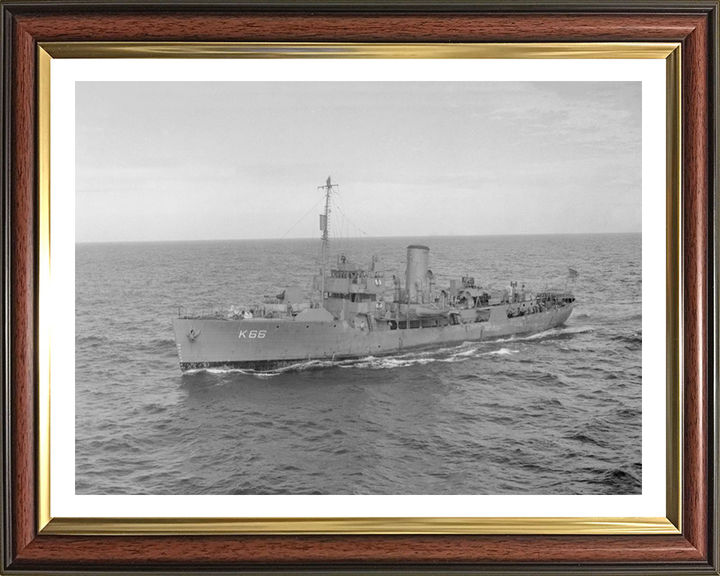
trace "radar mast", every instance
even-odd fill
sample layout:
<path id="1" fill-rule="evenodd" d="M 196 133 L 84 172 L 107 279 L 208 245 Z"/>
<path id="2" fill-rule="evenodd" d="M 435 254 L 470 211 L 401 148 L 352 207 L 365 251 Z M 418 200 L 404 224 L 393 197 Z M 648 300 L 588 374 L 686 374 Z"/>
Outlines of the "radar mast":
<path id="1" fill-rule="evenodd" d="M 322 250 L 321 273 L 321 306 L 323 305 L 325 296 L 325 286 L 326 266 L 327 250 L 329 242 L 329 226 L 330 204 L 330 196 L 334 188 L 339 186 L 331 182 L 331 176 L 328 176 L 325 185 L 317 188 L 325 190 L 325 213 L 320 215 L 320 228 L 322 232 Z"/>

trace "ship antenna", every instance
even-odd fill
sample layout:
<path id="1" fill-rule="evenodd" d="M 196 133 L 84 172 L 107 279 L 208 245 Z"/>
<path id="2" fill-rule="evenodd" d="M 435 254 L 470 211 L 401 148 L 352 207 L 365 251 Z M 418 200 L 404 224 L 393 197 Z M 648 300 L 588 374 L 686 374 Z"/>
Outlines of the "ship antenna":
<path id="1" fill-rule="evenodd" d="M 337 188 L 338 184 L 332 184 L 331 176 L 328 177 L 325 185 L 317 188 L 325 190 L 325 213 L 320 215 L 320 228 L 322 232 L 322 251 L 321 274 L 321 307 L 324 303 L 325 287 L 326 263 L 327 251 L 329 240 L 329 230 L 330 198 L 333 188 Z"/>

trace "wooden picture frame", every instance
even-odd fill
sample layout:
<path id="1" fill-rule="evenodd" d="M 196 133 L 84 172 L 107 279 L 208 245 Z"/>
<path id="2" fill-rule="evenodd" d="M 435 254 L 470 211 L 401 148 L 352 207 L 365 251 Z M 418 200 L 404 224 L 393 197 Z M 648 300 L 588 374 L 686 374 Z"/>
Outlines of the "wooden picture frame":
<path id="1" fill-rule="evenodd" d="M 3 483 L 2 572 L 7 573 L 186 571 L 268 573 L 468 572 L 473 573 L 719 573 L 718 507 L 717 270 L 717 152 L 718 1 L 555 2 L 539 6 L 524 2 L 379 3 L 189 2 L 155 0 L 128 2 L 11 0 L 2 3 L 2 283 Z M 511 43 L 528 46 L 537 43 L 676 43 L 681 48 L 667 65 L 681 71 L 681 91 L 668 96 L 678 96 L 680 136 L 668 157 L 682 158 L 680 172 L 669 167 L 668 180 L 679 185 L 681 204 L 669 210 L 668 230 L 676 232 L 683 252 L 668 251 L 668 268 L 679 273 L 677 290 L 669 285 L 668 294 L 680 298 L 679 324 L 671 326 L 680 353 L 669 361 L 668 373 L 677 373 L 683 396 L 668 401 L 678 416 L 677 442 L 669 442 L 668 461 L 678 464 L 676 479 L 669 476 L 668 522 L 680 530 L 573 531 L 569 529 L 527 531 L 505 523 L 475 532 L 454 526 L 436 530 L 399 529 L 386 533 L 376 530 L 288 530 L 284 535 L 267 530 L 241 533 L 218 522 L 205 530 L 157 525 L 144 531 L 140 523 L 86 526 L 50 523 L 43 463 L 49 449 L 44 407 L 42 328 L 38 313 L 42 297 L 38 286 L 47 266 L 45 247 L 47 170 L 42 119 L 47 102 L 41 89 L 48 45 L 57 53 L 82 54 L 88 42 L 98 44 L 143 42 L 146 47 L 188 42 L 223 43 L 303 43 L 410 44 Z"/>

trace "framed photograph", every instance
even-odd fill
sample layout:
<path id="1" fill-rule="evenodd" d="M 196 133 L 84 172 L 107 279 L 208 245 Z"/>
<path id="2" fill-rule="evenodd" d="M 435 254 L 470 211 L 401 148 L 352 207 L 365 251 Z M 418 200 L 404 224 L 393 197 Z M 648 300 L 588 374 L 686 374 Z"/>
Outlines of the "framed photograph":
<path id="1" fill-rule="evenodd" d="M 41 2 L 2 2 L 3 250 L 3 573 L 210 572 L 704 573 L 718 575 L 717 215 L 717 2 L 512 4 L 367 3 Z"/>

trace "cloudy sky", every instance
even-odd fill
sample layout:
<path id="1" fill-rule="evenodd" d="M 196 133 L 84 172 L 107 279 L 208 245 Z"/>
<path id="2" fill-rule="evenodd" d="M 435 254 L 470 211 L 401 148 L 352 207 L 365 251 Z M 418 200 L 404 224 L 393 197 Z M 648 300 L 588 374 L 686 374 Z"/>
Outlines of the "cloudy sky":
<path id="1" fill-rule="evenodd" d="M 76 241 L 85 242 L 317 237 L 322 194 L 318 189 L 329 175 L 340 185 L 338 205 L 352 224 L 345 231 L 385 236 L 641 232 L 641 83 L 629 82 L 77 82 L 76 87 Z"/>

